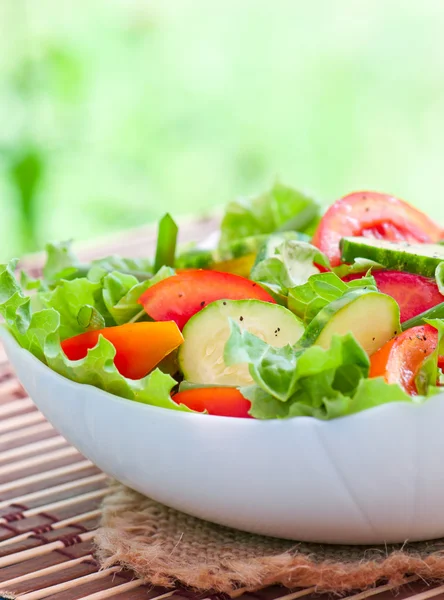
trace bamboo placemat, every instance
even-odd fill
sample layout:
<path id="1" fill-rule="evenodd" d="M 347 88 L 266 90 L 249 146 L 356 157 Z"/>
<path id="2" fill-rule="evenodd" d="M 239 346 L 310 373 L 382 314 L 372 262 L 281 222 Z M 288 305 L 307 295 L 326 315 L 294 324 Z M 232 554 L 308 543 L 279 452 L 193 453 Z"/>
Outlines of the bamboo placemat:
<path id="1" fill-rule="evenodd" d="M 18 600 L 106 600 L 162 600 L 169 597 L 175 600 L 217 600 L 215 595 L 198 595 L 183 589 L 171 591 L 147 586 L 127 572 L 114 568 L 100 571 L 93 554 L 93 538 L 100 516 L 100 503 L 107 490 L 107 477 L 57 433 L 38 410 L 15 378 L 2 347 L 0 347 L 0 589 L 10 592 Z M 424 600 L 431 598 L 444 600 L 444 586 L 429 586 L 412 578 L 398 590 L 383 583 L 376 588 L 347 597 L 359 600 L 374 597 L 378 600 L 403 599 Z M 111 244 L 96 244 L 94 256 L 118 252 L 130 256 L 143 256 L 152 252 L 155 236 L 153 229 L 147 228 L 121 236 Z M 242 596 L 243 600 L 265 600 L 328 599 L 327 595 L 317 594 L 314 588 L 289 592 L 281 588 L 274 587 L 254 594 L 250 593 Z M 189 223 L 182 231 L 183 241 L 202 238 L 214 228 L 214 221 L 210 219 Z M 23 262 L 34 270 L 39 266 L 41 259 L 30 258 Z M 93 254 L 88 249 L 83 255 Z"/>

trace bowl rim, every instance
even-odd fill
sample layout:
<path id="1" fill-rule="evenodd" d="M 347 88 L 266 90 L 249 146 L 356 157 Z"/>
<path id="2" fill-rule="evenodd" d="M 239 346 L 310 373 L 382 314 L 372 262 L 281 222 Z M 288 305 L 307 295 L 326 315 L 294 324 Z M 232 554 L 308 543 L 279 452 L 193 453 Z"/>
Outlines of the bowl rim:
<path id="1" fill-rule="evenodd" d="M 429 405 L 435 401 L 444 400 L 444 391 L 429 398 L 424 402 L 419 403 L 403 401 L 390 402 L 377 406 L 371 407 L 360 412 L 327 420 L 323 420 L 308 416 L 300 416 L 283 419 L 254 419 L 238 418 L 226 416 L 210 415 L 202 413 L 179 411 L 132 400 L 117 395 L 90 384 L 85 384 L 74 381 L 56 372 L 25 348 L 21 346 L 14 336 L 8 329 L 6 323 L 1 323 L 0 328 L 0 336 L 5 342 L 5 350 L 9 361 L 15 370 L 15 366 L 9 355 L 8 346 L 12 346 L 24 359 L 32 364 L 35 369 L 45 372 L 63 385 L 78 389 L 89 389 L 93 393 L 105 397 L 110 401 L 121 404 L 129 403 L 133 410 L 137 408 L 146 412 L 152 412 L 179 419 L 204 419 L 208 422 L 217 423 L 231 423 L 236 427 L 249 428 L 284 427 L 300 425 L 305 426 L 328 427 L 332 428 L 336 424 L 345 422 L 352 427 L 358 421 L 369 418 L 369 413 L 374 417 L 387 417 L 387 413 L 394 412 L 392 417 L 396 419 L 400 415 L 402 410 L 416 410 Z"/>

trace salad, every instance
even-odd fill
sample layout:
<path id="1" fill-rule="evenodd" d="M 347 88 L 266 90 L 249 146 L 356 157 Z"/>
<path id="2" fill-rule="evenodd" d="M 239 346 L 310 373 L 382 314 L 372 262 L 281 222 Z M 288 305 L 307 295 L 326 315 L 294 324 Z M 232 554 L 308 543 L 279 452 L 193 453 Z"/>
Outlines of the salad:
<path id="1" fill-rule="evenodd" d="M 48 244 L 46 263 L 39 279 L 17 270 L 17 259 L 0 266 L 0 312 L 7 328 L 19 344 L 60 375 L 82 384 L 89 384 L 126 399 L 173 410 L 243 418 L 270 419 L 306 416 L 327 420 L 355 413 L 389 402 L 422 402 L 440 391 L 444 352 L 444 229 L 420 211 L 392 196 L 371 191 L 348 194 L 323 212 L 312 198 L 279 183 L 260 197 L 229 203 L 222 220 L 217 243 L 210 247 L 196 245 L 176 250 L 177 226 L 168 214 L 160 222 L 155 259 L 133 259 L 111 256 L 84 265 L 73 253 L 70 243 Z"/>

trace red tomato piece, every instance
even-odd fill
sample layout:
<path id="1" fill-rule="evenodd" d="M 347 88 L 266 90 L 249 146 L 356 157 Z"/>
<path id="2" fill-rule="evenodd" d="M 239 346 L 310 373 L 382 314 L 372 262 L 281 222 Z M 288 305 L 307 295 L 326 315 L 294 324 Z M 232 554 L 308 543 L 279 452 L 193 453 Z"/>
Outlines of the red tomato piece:
<path id="1" fill-rule="evenodd" d="M 148 315 L 156 321 L 175 321 L 181 331 L 190 318 L 208 304 L 215 301 L 223 299 L 230 300 L 255 299 L 275 303 L 273 297 L 257 283 L 243 277 L 229 273 L 214 271 L 189 269 L 161 281 L 146 290 L 139 299 Z"/>
<path id="2" fill-rule="evenodd" d="M 422 325 L 407 330 L 386 343 L 381 349 L 371 356 L 371 364 L 369 377 L 375 377 L 382 376 L 389 384 L 398 383 L 409 395 L 417 395 L 415 380 L 421 366 L 426 358 L 435 350 L 438 338 L 437 330 L 429 325 Z M 439 367 L 443 365 L 443 360 L 440 356 Z"/>
<path id="3" fill-rule="evenodd" d="M 444 302 L 444 296 L 440 293 L 434 280 L 421 276 L 408 273 L 393 271 L 373 271 L 372 274 L 375 278 L 378 289 L 383 293 L 389 295 L 395 299 L 400 306 L 401 318 L 401 322 L 406 321 L 439 304 Z M 364 275 L 362 274 L 355 274 L 344 277 L 344 281 L 349 281 L 354 279 L 358 279 Z"/>
<path id="4" fill-rule="evenodd" d="M 252 404 L 240 392 L 237 388 L 219 387 L 210 387 L 208 388 L 199 388 L 186 390 L 178 393 L 173 396 L 173 400 L 178 404 L 183 404 L 189 408 L 198 412 L 203 412 L 206 410 L 210 415 L 225 416 L 243 418 L 252 418 L 248 413 Z"/>
<path id="5" fill-rule="evenodd" d="M 149 322 L 131 323 L 99 330 L 89 331 L 65 340 L 61 344 L 63 351 L 70 360 L 79 360 L 86 357 L 88 350 L 97 345 L 100 334 L 112 343 L 116 350 L 114 362 L 117 369 L 124 376 L 131 379 L 139 379 L 145 376 L 155 368 L 159 362 L 180 345 L 183 341 L 183 337 L 176 324 L 171 322 Z"/>
<path id="6" fill-rule="evenodd" d="M 364 236 L 395 241 L 406 241 L 412 243 L 435 243 L 444 237 L 444 230 L 423 213 L 402 200 L 389 195 L 370 191 L 351 193 L 337 201 L 327 210 L 318 226 L 313 238 L 312 243 L 328 256 L 333 266 L 337 266 L 342 261 L 339 246 L 340 238 L 352 236 Z"/>

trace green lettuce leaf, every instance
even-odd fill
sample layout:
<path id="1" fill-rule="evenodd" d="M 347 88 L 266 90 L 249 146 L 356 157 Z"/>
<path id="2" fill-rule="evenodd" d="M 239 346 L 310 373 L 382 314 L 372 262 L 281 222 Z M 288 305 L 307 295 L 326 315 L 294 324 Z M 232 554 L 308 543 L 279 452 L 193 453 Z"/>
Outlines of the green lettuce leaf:
<path id="1" fill-rule="evenodd" d="M 356 389 L 360 379 L 367 376 L 369 371 L 369 357 L 350 333 L 342 337 L 334 336 L 330 347 L 327 351 L 316 345 L 306 349 L 288 346 L 274 348 L 247 331 L 241 330 L 235 322 L 230 321 L 231 334 L 225 346 L 224 359 L 227 365 L 247 363 L 254 382 L 261 390 L 278 401 L 288 404 L 288 416 L 290 416 L 290 405 L 300 402 L 305 415 L 307 412 L 306 405 L 316 409 L 328 419 L 330 409 L 325 401 L 342 400 L 342 395 L 351 395 Z M 265 394 L 260 394 L 249 386 L 245 391 L 252 404 L 252 415 L 257 417 L 257 411 L 251 393 L 263 404 L 266 399 Z"/>
<path id="2" fill-rule="evenodd" d="M 440 377 L 440 372 L 438 366 L 438 357 L 444 353 L 444 320 L 440 319 L 425 319 L 425 323 L 426 323 L 437 329 L 438 339 L 435 350 L 425 359 L 420 368 L 416 377 L 415 382 L 418 394 L 423 395 L 432 395 L 438 391 L 443 391 L 441 390 L 435 390 L 437 382 Z"/>
<path id="3" fill-rule="evenodd" d="M 288 307 L 292 312 L 298 316 L 307 324 L 316 316 L 321 309 L 331 302 L 343 296 L 347 291 L 357 288 L 371 289 L 377 291 L 375 279 L 370 275 L 348 282 L 344 282 L 333 272 L 311 275 L 305 284 L 289 289 L 288 296 Z"/>
<path id="4" fill-rule="evenodd" d="M 398 384 L 387 384 L 381 376 L 376 378 L 366 379 L 361 379 L 355 393 L 349 401 L 347 409 L 345 414 L 351 414 L 359 412 L 384 404 L 391 402 L 420 402 L 424 400 L 420 397 L 410 397 Z"/>
<path id="5" fill-rule="evenodd" d="M 319 215 L 319 206 L 314 200 L 295 190 L 280 183 L 276 183 L 271 190 L 257 197 L 230 203 L 227 208 L 221 224 L 221 230 L 220 247 L 224 246 L 245 237 L 285 230 L 295 230 L 303 232 L 311 232 L 317 222 Z"/>
<path id="6" fill-rule="evenodd" d="M 106 306 L 117 324 L 121 324 L 129 322 L 133 320 L 139 315 L 145 314 L 141 306 L 138 302 L 141 295 L 151 286 L 175 274 L 174 268 L 164 266 L 150 279 L 139 283 L 137 280 L 130 285 L 132 280 L 116 276 L 112 274 L 105 277 L 104 290 L 104 295 Z M 114 281 L 117 277 L 118 281 Z M 126 287 L 123 282 L 126 282 Z"/>
<path id="7" fill-rule="evenodd" d="M 256 264 L 251 271 L 250 278 L 264 285 L 273 291 L 284 296 L 288 294 L 288 289 L 306 283 L 308 279 L 311 275 L 319 273 L 319 270 L 314 263 L 330 268 L 329 262 L 327 258 L 319 249 L 304 241 L 291 240 L 284 243 L 277 248 L 275 256 L 270 257 L 263 260 Z"/>
<path id="8" fill-rule="evenodd" d="M 136 277 L 138 281 L 143 281 L 151 277 L 153 272 L 152 261 L 144 258 L 127 258 L 113 255 L 94 260 L 88 264 L 82 263 L 74 253 L 72 249 L 72 241 L 65 241 L 54 244 L 52 243 L 46 245 L 46 251 L 47 255 L 46 262 L 43 268 L 43 280 L 42 285 L 53 287 L 61 280 L 71 280 L 75 278 L 88 277 L 93 280 L 99 280 L 106 273 L 116 271 Z"/>
<path id="9" fill-rule="evenodd" d="M 241 388 L 242 394 L 251 401 L 250 415 L 259 419 L 287 418 L 299 416 L 309 416 L 323 420 L 336 418 L 350 414 L 393 401 L 420 402 L 421 398 L 411 398 L 397 385 L 388 385 L 382 378 L 368 379 L 370 365 L 368 356 L 351 333 L 341 336 L 334 336 L 330 348 L 326 350 L 320 347 L 314 346 L 304 349 L 293 347 L 274 348 L 247 331 L 241 329 L 233 320 L 231 325 L 231 334 L 225 347 L 224 359 L 227 365 L 247 363 L 255 384 Z"/>
<path id="10" fill-rule="evenodd" d="M 106 323 L 104 318 L 102 314 L 98 311 L 96 307 L 89 305 L 84 305 L 79 311 L 77 316 L 77 320 L 79 325 L 83 330 L 87 331 L 94 330 L 98 330 L 102 329 L 106 327 Z"/>
<path id="11" fill-rule="evenodd" d="M 127 293 L 134 287 L 139 285 L 138 279 L 131 275 L 130 275 L 116 271 L 112 271 L 104 276 L 102 281 L 103 289 L 102 291 L 103 299 L 106 308 L 118 325 L 126 321 L 118 321 L 114 308 Z"/>
<path id="12" fill-rule="evenodd" d="M 25 271 L 20 271 L 20 284 L 23 290 L 28 291 L 43 289 L 46 289 L 46 286 L 41 278 L 35 278 L 30 275 Z"/>
<path id="13" fill-rule="evenodd" d="M 93 282 L 85 277 L 70 280 L 60 280 L 56 288 L 52 291 L 39 293 L 39 297 L 44 306 L 56 310 L 60 316 L 60 322 L 59 335 L 62 340 L 79 334 L 84 332 L 85 328 L 81 325 L 78 318 L 80 310 L 86 305 L 94 307 L 96 303 L 96 298 L 101 289 L 101 283 Z"/>
<path id="14" fill-rule="evenodd" d="M 363 273 L 370 274 L 372 269 L 384 269 L 385 267 L 379 263 L 369 259 L 365 258 L 361 258 L 357 257 L 352 264 L 343 264 L 332 268 L 333 272 L 341 278 L 345 277 L 348 275 Z"/>
<path id="15" fill-rule="evenodd" d="M 153 273 L 153 266 L 151 260 L 143 258 L 127 258 L 116 255 L 112 255 L 104 258 L 93 260 L 89 266 L 89 270 L 94 267 L 102 269 L 107 272 L 117 271 L 121 273 L 132 275 L 138 279 L 139 282 L 150 278 Z"/>
<path id="16" fill-rule="evenodd" d="M 170 393 L 176 382 L 171 376 L 157 369 L 145 377 L 139 380 L 133 380 L 125 378 L 119 373 L 114 364 L 115 348 L 111 343 L 100 335 L 98 343 L 95 347 L 89 350 L 87 356 L 83 359 L 75 361 L 69 360 L 63 352 L 58 341 L 55 337 L 51 336 L 46 339 L 45 352 L 48 366 L 61 375 L 79 383 L 92 385 L 115 395 L 146 404 L 187 412 L 193 412 L 185 406 L 176 404 L 171 398 Z"/>
<path id="17" fill-rule="evenodd" d="M 444 262 L 440 262 L 435 271 L 435 279 L 440 293 L 444 295 Z"/>
<path id="18" fill-rule="evenodd" d="M 45 280 L 48 284 L 52 284 L 61 279 L 69 279 L 76 275 L 80 266 L 80 261 L 74 253 L 72 249 L 72 240 L 55 243 L 50 243 L 46 245 L 46 251 L 47 255 L 46 262 L 43 268 L 43 275 Z"/>

